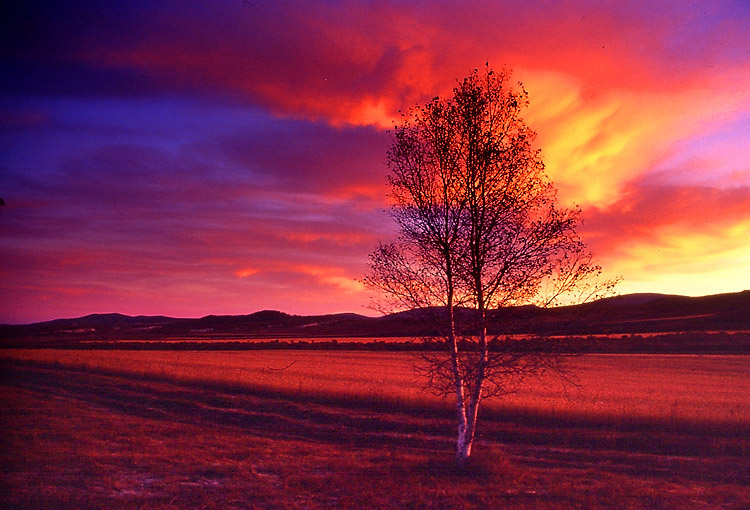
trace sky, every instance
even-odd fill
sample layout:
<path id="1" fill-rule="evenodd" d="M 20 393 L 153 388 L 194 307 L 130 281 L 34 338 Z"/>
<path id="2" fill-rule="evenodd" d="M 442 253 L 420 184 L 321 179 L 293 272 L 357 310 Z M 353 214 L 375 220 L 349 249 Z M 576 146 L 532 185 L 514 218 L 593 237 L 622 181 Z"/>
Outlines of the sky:
<path id="1" fill-rule="evenodd" d="M 13 2 L 0 18 L 0 180 L 0 323 L 20 323 L 106 312 L 187 317 L 276 309 L 298 315 L 351 312 L 372 315 L 372 293 L 359 282 L 367 273 L 368 254 L 397 232 L 388 214 L 385 155 L 398 112 L 451 92 L 456 80 L 485 65 L 509 68 L 529 93 L 530 105 L 524 115 L 564 206 L 580 205 L 585 220 L 579 231 L 608 277 L 623 277 L 618 293 L 653 292 L 696 296 L 750 289 L 750 22 L 750 5 L 745 0 L 673 1 L 332 1 L 298 2 L 251 0 L 89 2 Z"/>

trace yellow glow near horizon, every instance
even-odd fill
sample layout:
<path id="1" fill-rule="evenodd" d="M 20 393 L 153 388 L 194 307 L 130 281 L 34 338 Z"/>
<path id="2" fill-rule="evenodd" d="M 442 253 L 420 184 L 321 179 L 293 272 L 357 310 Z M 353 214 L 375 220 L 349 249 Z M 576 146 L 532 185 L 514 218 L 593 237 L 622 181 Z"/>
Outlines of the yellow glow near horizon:
<path id="1" fill-rule="evenodd" d="M 657 292 L 697 296 L 750 289 L 750 219 L 712 232 L 691 232 L 683 228 L 677 229 L 666 227 L 657 230 L 655 242 L 635 241 L 619 254 L 603 258 L 606 273 L 610 275 L 622 274 L 625 278 L 618 288 L 618 292 L 623 294 L 635 292 Z"/>

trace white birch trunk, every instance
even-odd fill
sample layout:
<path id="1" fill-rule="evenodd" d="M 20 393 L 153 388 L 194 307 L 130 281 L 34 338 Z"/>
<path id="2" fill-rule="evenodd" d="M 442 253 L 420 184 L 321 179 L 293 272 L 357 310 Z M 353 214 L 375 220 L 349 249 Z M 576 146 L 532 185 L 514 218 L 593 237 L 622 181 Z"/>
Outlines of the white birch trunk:
<path id="1" fill-rule="evenodd" d="M 456 359 L 453 367 L 454 376 L 456 403 L 456 412 L 458 423 L 457 452 L 456 453 L 458 462 L 462 463 L 461 459 L 465 458 L 466 445 L 467 431 L 469 427 L 467 422 L 467 418 L 464 401 L 464 385 L 458 369 L 457 361 Z M 469 443 L 468 448 L 470 452 L 471 445 Z"/>
<path id="2" fill-rule="evenodd" d="M 488 356 L 486 332 L 486 320 L 480 293 L 481 332 L 480 330 L 480 356 L 477 361 L 478 365 L 472 393 L 469 398 L 468 406 L 463 410 L 464 422 L 464 427 L 459 426 L 459 437 L 457 449 L 457 462 L 460 467 L 464 466 L 471 454 L 472 447 L 475 434 L 478 415 L 478 411 L 481 400 L 485 377 L 485 373 Z"/>
<path id="3" fill-rule="evenodd" d="M 464 382 L 459 365 L 459 360 L 457 340 L 455 332 L 454 310 L 452 304 L 452 291 L 449 295 L 449 317 L 450 323 L 449 336 L 449 340 L 451 351 L 451 370 L 454 384 L 456 412 L 458 424 L 457 448 L 456 455 L 458 464 L 463 464 L 464 459 L 468 457 L 467 451 L 470 452 L 471 446 L 470 441 L 468 445 L 468 451 L 466 442 L 468 425 L 465 404 Z"/>
<path id="4" fill-rule="evenodd" d="M 459 467 L 464 467 L 471 453 L 472 444 L 473 440 L 467 436 L 467 426 L 463 427 L 459 426 L 459 433 L 457 447 L 456 460 Z"/>
<path id="5" fill-rule="evenodd" d="M 473 442 L 475 435 L 479 406 L 481 401 L 482 381 L 480 380 L 477 387 L 472 393 L 469 403 L 464 412 L 464 428 L 459 427 L 459 437 L 457 449 L 457 461 L 460 466 L 464 466 L 471 454 Z"/>

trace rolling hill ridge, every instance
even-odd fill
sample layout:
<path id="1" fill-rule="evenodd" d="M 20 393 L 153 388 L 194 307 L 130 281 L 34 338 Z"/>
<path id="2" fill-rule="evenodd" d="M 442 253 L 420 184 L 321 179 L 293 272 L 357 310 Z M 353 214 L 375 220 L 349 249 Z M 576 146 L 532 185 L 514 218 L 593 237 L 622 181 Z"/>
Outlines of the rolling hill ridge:
<path id="1" fill-rule="evenodd" d="M 176 318 L 161 316 L 130 316 L 119 314 L 94 314 L 72 319 L 60 319 L 24 325 L 0 325 L 0 340 L 43 339 L 70 340 L 155 340 L 180 338 L 213 340 L 287 338 L 373 337 L 411 337 L 431 334 L 424 322 L 415 319 L 414 312 L 398 313 L 375 318 L 352 313 L 311 316 L 300 316 L 272 310 L 265 310 L 247 315 L 210 315 L 200 318 Z M 742 292 L 698 297 L 651 294 L 634 294 L 605 299 L 581 305 L 544 309 L 528 306 L 495 310 L 488 313 L 491 323 L 490 332 L 494 334 L 523 335 L 528 334 L 559 335 L 583 335 L 646 334 L 684 332 L 750 332 L 750 289 Z M 472 314 L 470 310 L 459 310 L 464 314 Z"/>

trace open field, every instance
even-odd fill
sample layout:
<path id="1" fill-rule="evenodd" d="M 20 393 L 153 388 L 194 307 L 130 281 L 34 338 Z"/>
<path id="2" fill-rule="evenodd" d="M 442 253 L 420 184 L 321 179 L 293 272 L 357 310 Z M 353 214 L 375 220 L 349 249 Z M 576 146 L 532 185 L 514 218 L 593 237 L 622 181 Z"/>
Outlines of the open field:
<path id="1" fill-rule="evenodd" d="M 575 384 L 565 384 L 554 378 L 531 380 L 523 390 L 500 401 L 487 401 L 487 408 L 552 414 L 558 416 L 584 416 L 630 420 L 645 419 L 671 420 L 699 424 L 711 423 L 750 426 L 750 356 L 654 355 L 587 355 L 570 358 L 571 373 L 575 375 Z M 423 381 L 417 377 L 413 368 L 420 358 L 406 353 L 290 351 L 264 351 L 236 352 L 23 350 L 0 350 L 0 358 L 41 361 L 62 366 L 168 377 L 187 382 L 199 381 L 295 394 L 368 401 L 398 402 L 417 406 L 444 407 L 447 403 L 423 390 Z"/>
<path id="2" fill-rule="evenodd" d="M 421 392 L 412 374 L 413 357 L 397 353 L 300 352 L 3 351 L 2 403 L 3 407 L 2 506 L 6 508 L 406 508 L 748 508 L 750 504 L 750 396 L 750 358 L 738 356 L 586 356 L 575 358 L 580 386 L 567 388 L 569 400 L 559 382 L 539 382 L 505 402 L 490 403 L 481 420 L 476 465 L 467 475 L 450 469 L 454 425 L 446 404 Z"/>

